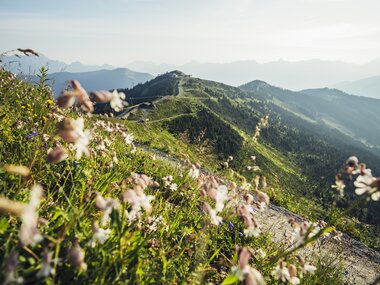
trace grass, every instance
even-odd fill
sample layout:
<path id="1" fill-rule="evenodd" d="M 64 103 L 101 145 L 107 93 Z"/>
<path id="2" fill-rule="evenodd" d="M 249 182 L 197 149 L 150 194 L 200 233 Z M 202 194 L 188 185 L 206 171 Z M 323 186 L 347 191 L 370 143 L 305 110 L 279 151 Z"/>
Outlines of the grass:
<path id="1" fill-rule="evenodd" d="M 44 190 L 44 196 L 38 209 L 39 221 L 38 228 L 43 236 L 43 241 L 35 245 L 22 245 L 18 237 L 21 221 L 18 217 L 3 212 L 0 217 L 0 262 L 4 267 L 0 274 L 0 282 L 9 277 L 9 271 L 5 270 L 10 256 L 16 252 L 18 264 L 12 271 L 15 277 L 22 277 L 26 284 L 173 284 L 207 284 L 211 282 L 219 284 L 231 273 L 230 268 L 238 264 L 238 249 L 244 247 L 265 252 L 265 257 L 254 256 L 250 261 L 250 265 L 258 269 L 268 284 L 279 284 L 270 274 L 275 265 L 272 259 L 285 249 L 284 244 L 271 242 L 270 233 L 263 233 L 257 237 L 248 237 L 242 234 L 246 226 L 233 207 L 225 207 L 220 214 L 224 221 L 218 226 L 212 224 L 209 215 L 201 210 L 205 201 L 214 207 L 215 203 L 211 197 L 200 195 L 202 181 L 188 176 L 190 165 L 173 163 L 157 154 L 157 150 L 174 155 L 180 160 L 187 159 L 193 162 L 200 162 L 212 170 L 217 170 L 221 176 L 226 175 L 242 184 L 237 170 L 220 170 L 214 154 L 200 155 L 198 146 L 189 144 L 166 131 L 158 124 L 142 124 L 97 116 L 87 117 L 75 110 L 60 110 L 51 99 L 50 90 L 42 82 L 37 86 L 32 86 L 12 78 L 6 72 L 0 71 L 1 86 L 0 113 L 2 120 L 0 128 L 0 195 L 14 201 L 29 203 L 31 185 L 41 184 Z M 77 159 L 71 145 L 60 138 L 55 130 L 59 115 L 85 118 L 85 128 L 92 131 L 91 156 Z M 133 177 L 135 173 L 145 174 L 158 183 L 159 187 L 149 186 L 144 189 L 144 194 L 153 196 L 152 211 L 143 211 L 138 220 L 129 221 L 125 214 L 131 211 L 132 204 L 123 202 L 121 198 L 123 193 L 136 186 Z M 95 206 L 98 194 L 118 201 L 119 207 L 110 211 L 110 222 L 102 227 L 110 231 L 109 236 L 104 243 L 92 247 L 89 243 L 94 235 L 92 225 L 94 221 L 100 222 L 104 213 Z M 341 269 L 337 264 L 322 262 L 317 258 L 305 257 L 317 266 L 316 274 L 304 276 L 301 284 L 343 284 Z M 285 181 L 295 176 L 297 171 L 290 169 L 284 158 L 264 146 L 257 146 L 259 164 L 263 161 L 263 171 L 272 168 L 289 168 L 284 175 Z M 46 158 L 48 149 L 54 147 L 59 143 L 68 151 L 69 157 L 60 163 L 50 164 Z M 275 201 L 292 201 L 295 196 L 280 193 L 282 177 L 267 177 L 275 189 Z M 25 178 L 5 172 L 2 167 L 7 164 L 24 165 L 30 168 L 31 174 Z M 82 269 L 68 257 L 75 247 L 76 241 L 83 250 L 87 270 Z M 133 152 L 133 147 L 125 142 L 123 137 L 117 129 L 117 123 L 136 137 L 137 152 Z M 46 265 L 45 251 L 52 255 L 47 264 L 56 269 L 43 277 L 36 277 L 39 270 Z M 168 175 L 172 176 L 179 189 L 171 190 L 163 183 Z M 110 139 L 106 150 L 101 150 L 97 147 L 106 138 Z M 300 267 L 293 255 L 288 255 L 286 261 Z M 110 131 L 98 122 L 103 122 L 114 130 Z M 302 201 L 293 205 L 300 210 Z M 252 178 L 247 174 L 245 179 Z"/>

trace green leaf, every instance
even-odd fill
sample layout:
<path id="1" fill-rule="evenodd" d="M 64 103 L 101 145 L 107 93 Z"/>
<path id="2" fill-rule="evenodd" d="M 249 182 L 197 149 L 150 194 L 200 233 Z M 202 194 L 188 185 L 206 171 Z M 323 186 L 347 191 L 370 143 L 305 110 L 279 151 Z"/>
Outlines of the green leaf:
<path id="1" fill-rule="evenodd" d="M 3 234 L 7 229 L 9 225 L 8 218 L 4 217 L 1 219 L 0 220 L 0 234 Z"/>
<path id="2" fill-rule="evenodd" d="M 228 285 L 235 284 L 240 280 L 235 276 L 237 275 L 233 275 L 231 274 L 227 276 L 222 283 L 222 285 Z"/>

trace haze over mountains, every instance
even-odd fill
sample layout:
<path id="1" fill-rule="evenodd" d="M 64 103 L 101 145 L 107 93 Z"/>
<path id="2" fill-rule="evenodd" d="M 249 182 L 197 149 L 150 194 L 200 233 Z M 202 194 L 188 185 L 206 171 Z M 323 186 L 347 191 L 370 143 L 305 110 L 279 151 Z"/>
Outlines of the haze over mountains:
<path id="1" fill-rule="evenodd" d="M 83 72 L 94 71 L 102 69 L 106 69 L 108 70 L 113 69 L 116 67 L 107 64 L 101 65 L 85 65 L 77 61 L 72 63 L 68 64 L 62 61 L 56 60 L 51 59 L 40 53 L 38 57 L 34 56 L 24 56 L 20 57 L 13 55 L 9 56 L 5 56 L 2 58 L 2 63 L 6 69 L 14 73 L 22 73 L 26 75 L 32 75 L 37 74 L 42 66 L 47 67 L 49 73 L 62 72 Z"/>
<path id="2" fill-rule="evenodd" d="M 109 74 L 106 72 L 116 68 L 110 65 L 85 65 L 78 62 L 73 62 L 69 64 L 40 55 L 39 57 L 26 57 L 6 56 L 2 58 L 3 65 L 8 70 L 15 73 L 22 73 L 26 75 L 35 75 L 42 66 L 48 67 L 49 74 L 54 75 L 53 81 L 57 83 L 53 86 L 56 93 L 61 86 L 70 76 L 85 81 L 85 86 L 90 89 L 96 89 L 129 88 L 136 84 L 145 82 L 156 75 L 175 70 L 179 70 L 197 77 L 220 82 L 234 86 L 238 86 L 254 80 L 261 80 L 286 89 L 295 90 L 329 87 L 339 89 L 349 94 L 376 98 L 380 98 L 380 59 L 372 61 L 366 64 L 355 64 L 338 61 L 310 60 L 291 62 L 281 60 L 265 63 L 259 63 L 253 60 L 249 60 L 226 63 L 201 63 L 193 61 L 183 65 L 157 64 L 152 62 L 136 61 L 126 65 L 127 69 L 115 71 Z M 102 73 L 90 73 L 101 69 Z M 104 76 L 104 80 L 100 81 L 100 75 Z M 110 80 L 110 76 L 115 77 Z M 86 74 L 77 74 L 82 72 Z M 69 73 L 78 73 L 74 75 Z"/>
<path id="3" fill-rule="evenodd" d="M 348 82 L 345 82 L 339 83 L 333 86 L 334 87 L 350 94 L 376 98 L 380 99 L 380 76 L 372 76 L 374 77 L 365 78 L 360 80 Z"/>
<path id="4" fill-rule="evenodd" d="M 146 82 L 154 77 L 148 73 L 136 72 L 126 68 L 116 68 L 110 65 L 84 65 L 78 62 L 67 64 L 61 61 L 56 60 L 52 60 L 43 55 L 38 56 L 24 56 L 20 57 L 14 56 L 5 56 L 3 59 L 3 66 L 8 70 L 14 73 L 23 75 L 27 80 L 35 82 L 39 80 L 37 76 L 39 69 L 43 66 L 48 68 L 48 83 L 53 89 L 55 96 L 57 96 L 65 86 L 67 81 L 75 79 L 80 81 L 86 90 L 109 90 L 117 88 L 130 88 L 137 84 Z"/>
<path id="5" fill-rule="evenodd" d="M 346 81 L 355 81 L 363 78 L 380 75 L 380 60 L 374 60 L 366 64 L 354 64 L 337 61 L 315 60 L 291 62 L 280 60 L 261 64 L 253 60 L 238 61 L 229 63 L 200 63 L 195 61 L 179 66 L 164 64 L 157 64 L 150 62 L 137 61 L 126 65 L 130 69 L 138 71 L 148 72 L 155 75 L 177 69 L 193 76 L 216 81 L 235 86 L 238 86 L 254 79 L 266 81 L 274 85 L 293 90 L 300 90 L 310 88 L 332 87 L 341 82 Z M 369 96 L 362 93 L 357 95 Z"/>

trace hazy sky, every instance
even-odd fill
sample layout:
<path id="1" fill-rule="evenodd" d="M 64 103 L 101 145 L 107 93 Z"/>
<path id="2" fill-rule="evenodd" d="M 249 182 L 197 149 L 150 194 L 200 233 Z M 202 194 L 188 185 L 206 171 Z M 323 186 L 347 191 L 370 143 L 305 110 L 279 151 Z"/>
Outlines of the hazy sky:
<path id="1" fill-rule="evenodd" d="M 253 59 L 262 62 L 283 59 L 291 61 L 316 58 L 361 63 L 380 57 L 380 0 L 188 0 L 47 0 L 0 0 L 0 51 L 22 47 L 32 48 L 52 58 L 68 62 L 79 61 L 89 64 L 101 64 L 106 63 L 121 66 L 133 61 L 139 60 L 179 64 L 194 60 L 202 62 L 226 62 L 238 60 Z"/>

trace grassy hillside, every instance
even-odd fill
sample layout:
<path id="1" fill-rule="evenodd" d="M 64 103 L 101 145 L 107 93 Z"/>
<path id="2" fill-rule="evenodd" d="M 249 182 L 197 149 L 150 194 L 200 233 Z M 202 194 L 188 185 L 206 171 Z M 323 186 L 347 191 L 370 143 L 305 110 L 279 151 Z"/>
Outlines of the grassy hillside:
<path id="1" fill-rule="evenodd" d="M 288 272 L 284 280 L 295 283 L 300 278 L 303 284 L 343 284 L 343 274 L 338 263 L 319 256 L 309 256 L 299 250 L 333 229 L 309 224 L 301 224 L 307 231 L 291 243 L 287 239 L 274 243 L 270 238 L 270 232 L 261 232 L 253 217 L 268 203 L 267 194 L 272 200 L 313 218 L 323 214 L 321 205 L 307 196 L 299 197 L 300 186 L 306 187 L 308 178 L 294 162 L 268 143 L 253 143 L 249 134 L 221 116 L 218 110 L 204 102 L 216 99 L 211 96 L 203 96 L 204 90 L 198 89 L 200 82 L 178 82 L 178 89 L 183 88 L 181 95 L 154 102 L 157 108 L 147 115 L 151 120 L 144 123 L 83 113 L 79 108 L 59 109 L 43 79 L 35 87 L 16 79 L 9 73 L 0 70 L 0 115 L 2 122 L 0 129 L 0 245 L 0 262 L 3 266 L 0 276 L 0 282 L 11 284 L 23 281 L 28 284 L 199 284 L 235 284 L 254 281 L 260 284 L 280 284 L 278 272 Z M 195 162 L 217 173 L 208 175 L 202 172 L 197 176 Z M 247 185 L 258 175 L 268 177 L 264 186 L 263 179 L 258 187 Z M 188 103 L 182 109 L 166 103 L 183 98 Z M 228 158 L 225 149 L 231 143 L 236 146 L 234 159 Z M 169 111 L 165 106 L 172 106 L 172 120 L 158 116 Z M 188 121 L 188 134 L 177 126 Z M 305 269 L 310 263 L 316 267 L 314 275 Z M 201 129 L 205 121 L 212 124 L 214 128 Z M 261 168 L 254 171 L 248 171 L 248 166 Z M 74 141 L 72 131 L 81 138 Z M 138 110 L 136 118 L 147 110 Z M 228 160 L 230 166 L 219 166 Z M 170 125 L 174 120 L 178 120 L 176 125 Z M 201 131 L 197 137 L 195 130 Z M 189 97 L 195 91 L 199 93 Z"/>
<path id="2" fill-rule="evenodd" d="M 342 163 L 348 157 L 355 154 L 368 163 L 374 173 L 379 173 L 379 158 L 356 141 L 332 128 L 305 119 L 272 101 L 274 95 L 266 92 L 247 92 L 241 89 L 215 82 L 182 76 L 175 76 L 176 84 L 183 89 L 181 96 L 173 96 L 154 101 L 155 110 L 142 110 L 131 116 L 130 120 L 142 121 L 138 118 L 144 117 L 146 125 L 155 125 L 163 128 L 180 138 L 186 137 L 193 144 L 207 143 L 216 157 L 223 162 L 230 155 L 236 157 L 230 166 L 249 181 L 255 176 L 244 170 L 250 153 L 262 158 L 260 162 L 269 181 L 274 182 L 281 176 L 281 186 L 286 189 L 285 199 L 281 194 L 277 196 L 277 202 L 299 213 L 312 215 L 317 218 L 329 219 L 330 215 L 335 215 L 330 206 L 333 201 L 331 186 L 334 182 L 334 174 L 342 167 Z M 362 221 L 373 225 L 359 225 L 356 221 L 342 223 L 341 227 L 355 236 L 378 248 L 379 240 L 373 237 L 378 235 L 379 203 L 371 202 L 352 214 Z M 269 126 L 261 130 L 261 144 L 256 144 L 251 141 L 255 128 L 261 118 L 269 114 Z M 355 196 L 351 188 L 343 200 L 338 203 L 342 210 L 350 204 Z M 155 89 L 147 82 L 139 87 L 140 92 L 146 88 L 151 91 Z M 139 93 L 134 90 L 130 93 L 126 95 L 139 97 Z M 162 85 L 165 77 L 161 75 L 160 80 Z M 310 206 L 303 207 L 303 202 Z M 281 164 L 277 160 L 286 161 Z M 169 74 L 168 79 L 174 80 Z"/>

